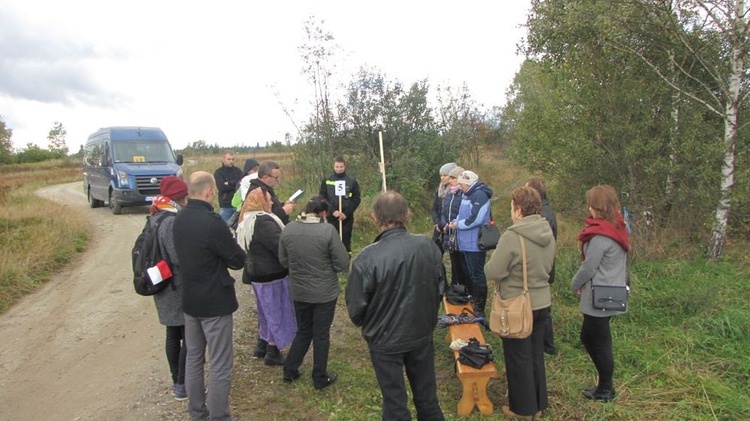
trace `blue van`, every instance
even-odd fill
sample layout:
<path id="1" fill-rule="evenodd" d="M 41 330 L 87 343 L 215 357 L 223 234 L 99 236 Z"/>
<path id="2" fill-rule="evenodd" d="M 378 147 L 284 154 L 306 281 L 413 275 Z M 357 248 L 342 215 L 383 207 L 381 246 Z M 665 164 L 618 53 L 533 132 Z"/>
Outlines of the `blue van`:
<path id="1" fill-rule="evenodd" d="M 183 162 L 183 155 L 175 155 L 162 129 L 151 127 L 109 127 L 100 129 L 89 136 L 84 148 L 83 165 L 83 187 L 91 208 L 103 206 L 105 201 L 114 214 L 120 214 L 124 206 L 137 206 L 150 204 L 156 195 L 160 194 L 159 184 L 164 177 L 172 175 L 182 177 L 181 166 Z"/>

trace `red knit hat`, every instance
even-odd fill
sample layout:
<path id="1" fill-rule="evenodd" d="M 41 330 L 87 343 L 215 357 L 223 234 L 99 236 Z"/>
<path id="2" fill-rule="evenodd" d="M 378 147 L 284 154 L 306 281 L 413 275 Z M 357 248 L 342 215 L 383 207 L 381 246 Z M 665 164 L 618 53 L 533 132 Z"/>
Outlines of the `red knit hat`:
<path id="1" fill-rule="evenodd" d="M 160 183 L 160 188 L 162 196 L 166 196 L 175 201 L 178 201 L 184 198 L 188 195 L 188 189 L 186 183 L 181 179 L 175 176 L 168 176 L 164 177 Z"/>

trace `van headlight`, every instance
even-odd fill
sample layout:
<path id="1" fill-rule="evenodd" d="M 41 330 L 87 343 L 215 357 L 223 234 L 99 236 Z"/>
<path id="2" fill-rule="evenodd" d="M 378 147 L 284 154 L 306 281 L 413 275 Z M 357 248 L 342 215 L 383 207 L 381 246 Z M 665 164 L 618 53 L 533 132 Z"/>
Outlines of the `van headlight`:
<path id="1" fill-rule="evenodd" d="M 121 186 L 128 186 L 129 184 L 129 180 L 127 172 L 121 171 L 117 172 L 120 185 Z"/>

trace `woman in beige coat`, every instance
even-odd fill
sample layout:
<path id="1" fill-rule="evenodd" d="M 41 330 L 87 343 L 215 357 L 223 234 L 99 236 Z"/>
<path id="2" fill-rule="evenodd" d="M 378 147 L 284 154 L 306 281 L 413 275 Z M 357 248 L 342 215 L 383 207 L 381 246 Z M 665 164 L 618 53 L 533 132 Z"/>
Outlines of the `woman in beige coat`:
<path id="1" fill-rule="evenodd" d="M 508 386 L 509 405 L 502 408 L 503 413 L 511 417 L 530 420 L 537 416 L 548 407 L 546 380 L 543 351 L 544 327 L 549 314 L 551 302 L 550 286 L 548 281 L 554 258 L 556 244 L 549 223 L 539 215 L 541 208 L 541 198 L 533 188 L 522 187 L 513 191 L 511 197 L 511 218 L 513 223 L 502 235 L 496 249 L 484 268 L 487 279 L 495 281 L 495 291 L 499 291 L 504 299 L 512 298 L 521 294 L 523 290 L 523 264 L 520 237 L 524 239 L 526 245 L 528 282 L 533 312 L 533 331 L 529 337 L 522 339 L 502 339 Z"/>

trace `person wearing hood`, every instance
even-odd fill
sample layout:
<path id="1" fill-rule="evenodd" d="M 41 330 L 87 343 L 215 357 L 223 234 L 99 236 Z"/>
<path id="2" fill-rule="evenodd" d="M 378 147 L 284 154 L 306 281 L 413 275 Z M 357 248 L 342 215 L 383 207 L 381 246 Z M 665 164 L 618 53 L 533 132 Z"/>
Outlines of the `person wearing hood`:
<path id="1" fill-rule="evenodd" d="M 483 317 L 487 294 L 487 281 L 484 270 L 486 251 L 479 248 L 478 244 L 480 228 L 491 221 L 491 206 L 490 199 L 493 193 L 490 187 L 479 181 L 479 177 L 475 172 L 466 170 L 458 176 L 458 182 L 463 194 L 458 214 L 454 220 L 449 224 L 449 228 L 457 230 L 457 236 L 458 250 L 462 253 L 466 271 L 469 277 L 471 285 L 470 289 L 474 299 L 474 311 L 477 317 Z"/>
<path id="2" fill-rule="evenodd" d="M 241 179 L 238 187 L 234 194 L 231 202 L 233 207 L 240 211 L 245 197 L 250 187 L 251 180 L 258 178 L 258 173 L 260 164 L 255 158 L 250 158 L 245 161 L 244 168 L 244 172 L 245 176 Z"/>
<path id="3" fill-rule="evenodd" d="M 549 276 L 554 260 L 556 245 L 553 233 L 548 222 L 540 214 L 542 202 L 538 192 L 530 187 L 521 187 L 514 190 L 511 195 L 511 217 L 513 224 L 502 234 L 496 249 L 484 268 L 487 278 L 493 280 L 495 291 L 499 291 L 503 299 L 510 299 L 523 293 L 523 265 L 521 239 L 525 242 L 527 253 L 527 279 L 533 314 L 533 330 L 529 337 L 521 339 L 502 338 L 503 350 L 508 387 L 509 404 L 502 407 L 502 411 L 506 416 L 531 420 L 542 415 L 541 412 L 547 409 L 548 403 L 544 357 L 544 344 L 545 324 L 550 312 L 551 300 Z"/>
<path id="4" fill-rule="evenodd" d="M 187 349 L 185 343 L 185 326 L 182 302 L 182 278 L 173 238 L 174 217 L 180 209 L 187 205 L 188 189 L 187 184 L 180 178 L 173 176 L 165 176 L 160 183 L 161 194 L 155 197 L 150 208 L 150 213 L 153 217 L 149 219 L 149 223 L 155 227 L 163 217 L 163 222 L 158 227 L 157 236 L 162 256 L 170 263 L 172 274 L 169 286 L 153 296 L 160 324 L 166 326 L 166 335 L 165 350 L 173 384 L 172 391 L 176 400 L 187 400 L 187 394 L 185 384 L 185 369 Z"/>
<path id="5" fill-rule="evenodd" d="M 351 241 L 354 219 L 354 213 L 360 204 L 361 200 L 360 189 L 356 179 L 346 173 L 347 164 L 344 158 L 340 156 L 335 158 L 333 166 L 334 172 L 322 181 L 319 191 L 319 195 L 327 199 L 330 205 L 327 218 L 328 222 L 332 224 L 339 233 L 348 253 L 351 255 Z M 339 196 L 336 195 L 336 182 L 345 181 L 345 190 L 342 199 L 341 211 L 339 211 Z"/>

